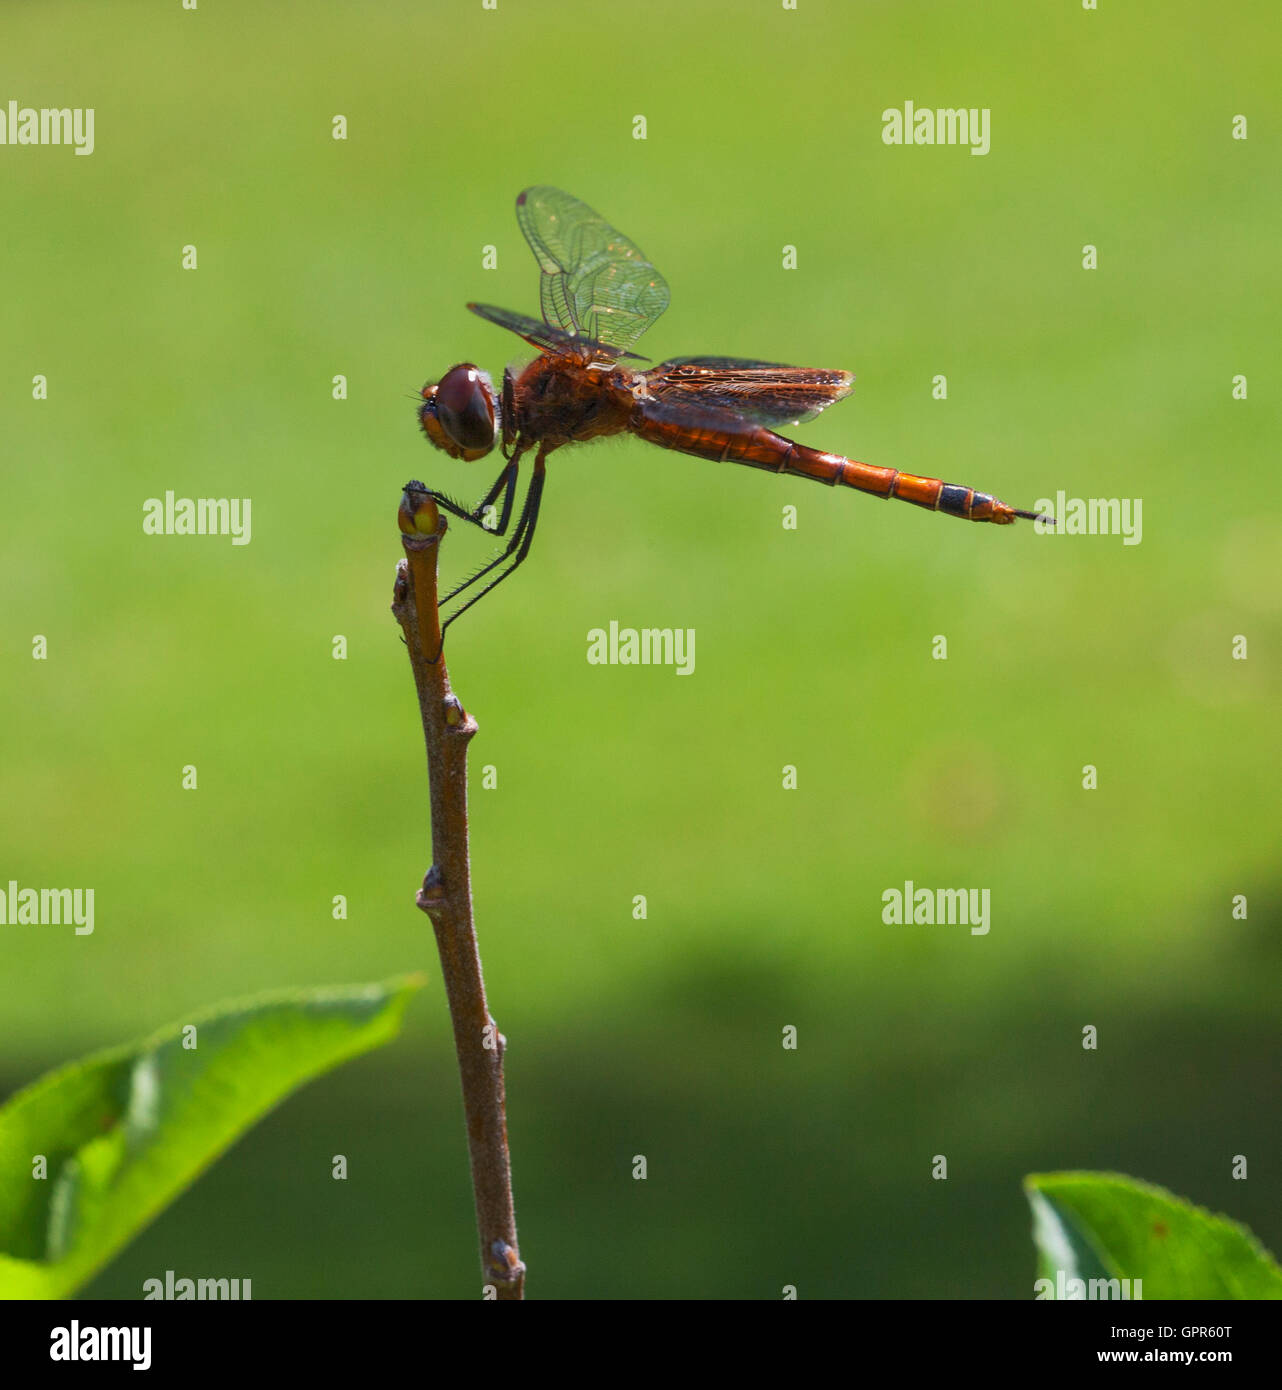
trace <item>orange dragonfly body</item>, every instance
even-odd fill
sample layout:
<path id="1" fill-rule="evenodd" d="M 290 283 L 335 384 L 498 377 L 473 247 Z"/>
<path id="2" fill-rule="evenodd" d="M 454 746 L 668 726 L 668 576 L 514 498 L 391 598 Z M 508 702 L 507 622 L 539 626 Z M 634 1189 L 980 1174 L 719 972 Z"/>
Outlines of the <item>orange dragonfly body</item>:
<path id="1" fill-rule="evenodd" d="M 849 373 L 726 357 L 679 357 L 643 371 L 631 347 L 669 305 L 668 285 L 637 247 L 581 202 L 552 187 L 531 187 L 517 197 L 517 220 L 540 266 L 541 320 L 475 302 L 466 307 L 540 348 L 540 356 L 519 372 L 507 368 L 499 398 L 487 373 L 466 362 L 422 388 L 419 422 L 430 443 L 456 459 L 479 460 L 499 443 L 506 465 L 486 496 L 471 509 L 415 481 L 406 490 L 429 496 L 448 512 L 503 537 L 508 533 L 521 456 L 535 450 L 531 481 L 512 536 L 500 555 L 441 600 L 458 598 L 487 576 L 495 576 L 448 617 L 445 627 L 515 569 L 529 554 L 543 492 L 547 455 L 564 446 L 624 432 L 677 452 L 852 488 L 976 522 L 1003 524 L 1039 517 L 972 488 L 852 460 L 791 441 L 770 428 L 811 419 L 850 393 L 854 378 Z"/>

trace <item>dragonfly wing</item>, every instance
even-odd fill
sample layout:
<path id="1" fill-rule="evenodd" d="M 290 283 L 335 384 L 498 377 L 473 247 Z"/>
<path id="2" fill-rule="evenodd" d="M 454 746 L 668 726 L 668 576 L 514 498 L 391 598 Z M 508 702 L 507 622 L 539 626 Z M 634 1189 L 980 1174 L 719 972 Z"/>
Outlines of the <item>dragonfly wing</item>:
<path id="1" fill-rule="evenodd" d="M 568 350 L 578 357 L 586 359 L 597 357 L 610 360 L 625 358 L 641 361 L 650 360 L 640 355 L 582 337 L 571 336 L 544 321 L 491 305 L 469 302 L 466 307 L 484 319 L 515 333 L 529 343 L 543 350 Z"/>
<path id="2" fill-rule="evenodd" d="M 569 341 L 567 335 L 543 321 L 490 305 L 469 302 L 467 308 L 479 316 L 520 336 L 532 345 L 545 349 L 564 345 Z"/>
<path id="3" fill-rule="evenodd" d="M 849 394 L 855 377 L 848 372 L 794 367 L 748 359 L 703 356 L 678 358 L 662 363 L 646 374 L 649 393 L 666 404 L 724 411 L 754 423 L 769 426 L 795 424 L 809 420 Z"/>
<path id="4" fill-rule="evenodd" d="M 568 336 L 589 338 L 625 353 L 668 307 L 670 292 L 665 280 L 637 247 L 585 204 L 556 188 L 534 185 L 517 196 L 517 221 L 541 268 L 540 307 L 546 321 Z"/>

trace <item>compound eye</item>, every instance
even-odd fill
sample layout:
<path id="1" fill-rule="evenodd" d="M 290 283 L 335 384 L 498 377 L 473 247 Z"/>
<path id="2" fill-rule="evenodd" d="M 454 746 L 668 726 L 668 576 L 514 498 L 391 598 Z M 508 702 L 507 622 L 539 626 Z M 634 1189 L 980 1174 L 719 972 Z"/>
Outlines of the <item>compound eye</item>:
<path id="1" fill-rule="evenodd" d="M 445 432 L 460 448 L 470 452 L 490 450 L 495 442 L 495 406 L 493 389 L 489 376 L 471 364 L 464 363 L 452 368 L 439 382 L 435 395 L 436 415 Z"/>

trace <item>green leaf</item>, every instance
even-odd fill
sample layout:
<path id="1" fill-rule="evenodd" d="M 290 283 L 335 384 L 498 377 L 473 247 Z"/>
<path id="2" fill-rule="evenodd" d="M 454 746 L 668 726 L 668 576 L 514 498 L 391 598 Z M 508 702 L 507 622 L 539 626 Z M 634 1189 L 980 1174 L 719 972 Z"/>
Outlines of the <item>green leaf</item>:
<path id="1" fill-rule="evenodd" d="M 395 1036 L 410 996 L 423 985 L 423 976 L 412 976 L 372 985 L 288 991 L 227 1003 L 134 1044 L 99 1053 L 45 1075 L 10 1099 L 0 1112 L 0 1299 L 54 1298 L 68 1295 L 93 1275 L 243 1133 L 296 1087 Z M 47 1178 L 34 1177 L 36 1156 L 45 1157 Z"/>
<path id="2" fill-rule="evenodd" d="M 1034 1240 L 1038 1250 L 1038 1277 L 1052 1280 L 1054 1298 L 1068 1280 L 1132 1280 L 1131 1296 L 1146 1299 L 1282 1299 L 1282 1270 L 1246 1227 L 1187 1203 L 1160 1188 L 1119 1175 L 1083 1171 L 1028 1176 L 1023 1184 L 1034 1216 Z"/>

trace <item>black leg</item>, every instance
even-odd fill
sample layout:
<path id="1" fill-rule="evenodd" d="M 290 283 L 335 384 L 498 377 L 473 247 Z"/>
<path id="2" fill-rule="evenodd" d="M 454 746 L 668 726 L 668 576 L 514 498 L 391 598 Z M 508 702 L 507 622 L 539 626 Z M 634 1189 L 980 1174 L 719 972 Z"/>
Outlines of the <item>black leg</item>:
<path id="1" fill-rule="evenodd" d="M 419 490 L 429 497 L 446 512 L 484 530 L 489 534 L 505 535 L 510 519 L 518 475 L 518 460 L 522 451 L 519 445 L 484 498 L 473 508 L 468 508 L 440 492 L 420 486 Z M 485 514 L 493 505 L 500 494 L 504 494 L 498 525 L 492 528 L 484 524 Z"/>
<path id="2" fill-rule="evenodd" d="M 459 608 L 442 625 L 442 634 L 460 616 L 515 571 L 529 553 L 538 517 L 545 475 L 544 459 L 545 451 L 541 449 L 537 457 L 532 478 L 517 526 L 511 540 L 503 552 L 474 575 L 439 601 L 442 606 L 506 561 L 511 560 L 510 565 Z"/>
<path id="3" fill-rule="evenodd" d="M 478 504 L 476 511 L 478 522 L 484 530 L 501 537 L 506 533 L 511 514 L 518 476 L 518 462 L 519 454 L 515 454 L 486 497 Z M 500 490 L 503 498 L 499 519 L 496 526 L 491 528 L 484 525 L 484 515 L 492 506 Z"/>

